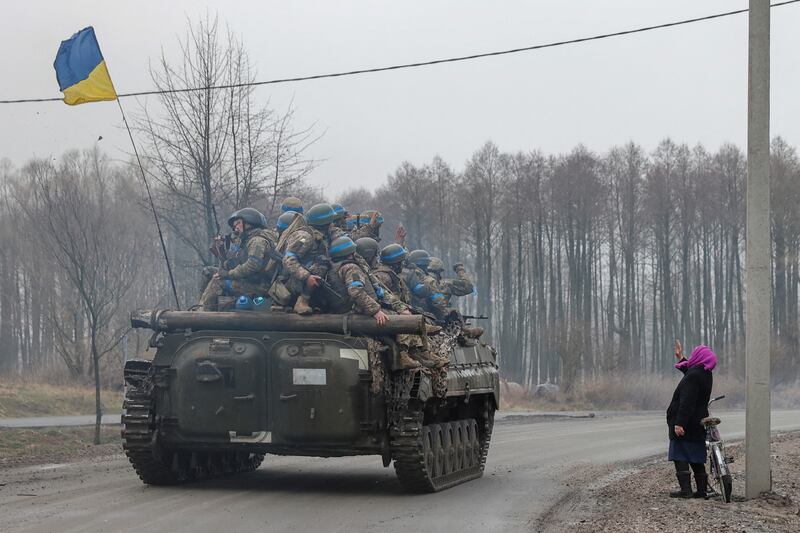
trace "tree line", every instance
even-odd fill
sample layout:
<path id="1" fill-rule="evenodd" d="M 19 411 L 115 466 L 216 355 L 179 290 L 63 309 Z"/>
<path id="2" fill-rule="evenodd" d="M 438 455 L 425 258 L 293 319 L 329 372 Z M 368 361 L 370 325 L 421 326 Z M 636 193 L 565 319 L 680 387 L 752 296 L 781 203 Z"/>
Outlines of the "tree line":
<path id="1" fill-rule="evenodd" d="M 577 382 L 609 371 L 642 374 L 671 372 L 674 339 L 679 338 L 687 348 L 703 342 L 714 348 L 722 360 L 721 371 L 744 376 L 745 293 L 744 289 L 746 157 L 739 147 L 727 143 L 714 152 L 665 139 L 651 152 L 632 142 L 600 154 L 579 145 L 566 154 L 550 155 L 538 151 L 505 153 L 490 141 L 475 152 L 458 172 L 437 156 L 429 164 L 402 163 L 375 192 L 358 188 L 341 196 L 341 203 L 349 208 L 379 207 L 388 219 L 406 225 L 411 246 L 425 248 L 450 264 L 465 259 L 476 279 L 479 294 L 461 305 L 491 317 L 487 325 L 490 339 L 499 345 L 504 375 L 529 386 L 548 381 L 562 384 L 568 389 Z M 798 379 L 798 251 L 800 240 L 800 165 L 795 148 L 778 137 L 772 142 L 773 328 L 774 380 L 792 382 Z"/>
<path id="2" fill-rule="evenodd" d="M 490 316 L 486 336 L 500 348 L 503 372 L 508 378 L 529 385 L 550 381 L 569 386 L 606 372 L 665 373 L 671 369 L 673 339 L 680 338 L 686 347 L 705 342 L 721 356 L 721 371 L 743 376 L 745 294 L 744 197 L 747 161 L 741 149 L 727 143 L 714 152 L 665 139 L 650 153 L 632 142 L 598 154 L 580 145 L 567 154 L 504 153 L 490 141 L 476 151 L 459 171 L 438 157 L 421 166 L 404 161 L 376 190 L 354 189 L 335 198 L 353 213 L 376 207 L 384 214 L 383 243 L 389 242 L 398 224 L 407 228 L 409 248 L 425 248 L 450 265 L 463 260 L 476 279 L 477 295 L 460 299 L 461 309 Z M 60 160 L 34 159 L 16 170 L 7 160 L 0 165 L 3 186 L 0 190 L 0 369 L 6 374 L 34 372 L 38 368 L 59 368 L 75 378 L 95 373 L 96 361 L 108 359 L 109 379 L 118 381 L 122 358 L 142 354 L 147 341 L 127 329 L 127 314 L 135 307 L 170 305 L 168 280 L 140 183 L 132 165 L 113 163 L 97 147 L 66 153 Z M 776 381 L 798 380 L 798 294 L 800 258 L 800 163 L 796 149 L 778 137 L 772 142 L 773 360 Z M 201 267 L 209 262 L 205 231 L 192 241 L 169 225 L 166 236 L 184 308 L 197 300 Z M 275 217 L 278 196 L 292 192 L 309 204 L 325 199 L 298 179 L 284 190 L 261 188 L 234 206 L 219 198 L 219 210 L 254 205 Z M 204 217 L 200 201 L 186 217 Z M 156 184 L 159 197 L 170 196 L 168 187 Z"/>
<path id="3" fill-rule="evenodd" d="M 383 244 L 389 243 L 398 224 L 407 228 L 409 248 L 425 248 L 449 265 L 463 261 L 475 278 L 478 294 L 458 300 L 462 310 L 488 315 L 486 337 L 499 347 L 503 374 L 528 386 L 552 381 L 566 388 L 604 373 L 661 374 L 671 371 L 673 341 L 678 337 L 686 347 L 705 342 L 720 355 L 720 371 L 742 376 L 745 322 L 744 235 L 746 158 L 741 148 L 727 143 L 714 151 L 665 139 L 651 152 L 632 142 L 598 154 L 580 145 L 567 153 L 505 152 L 488 141 L 458 169 L 439 157 L 425 164 L 402 162 L 377 189 L 357 188 L 334 198 L 352 213 L 378 208 L 384 216 Z M 98 141 L 89 149 L 69 151 L 59 158 L 37 157 L 18 167 L 0 159 L 0 375 L 53 374 L 120 385 L 122 360 L 145 353 L 148 337 L 128 329 L 128 313 L 136 307 L 172 306 L 169 280 L 136 160 L 111 162 Z M 175 273 L 178 295 L 184 309 L 198 300 L 202 268 L 213 263 L 208 244 L 234 209 L 253 205 L 275 220 L 280 198 L 296 194 L 308 206 L 326 199 L 320 191 L 308 186 L 307 177 L 319 163 L 307 155 L 318 136 L 313 126 L 297 125 L 291 104 L 283 111 L 255 99 L 251 87 L 240 86 L 257 75 L 240 40 L 208 16 L 189 25 L 176 62 L 163 57 L 152 65 L 151 77 L 158 88 L 232 86 L 230 90 L 164 94 L 138 110 L 133 125 Z M 798 304 L 800 228 L 800 164 L 795 147 L 776 137 L 771 154 L 773 262 L 773 360 L 775 381 L 798 380 Z"/>

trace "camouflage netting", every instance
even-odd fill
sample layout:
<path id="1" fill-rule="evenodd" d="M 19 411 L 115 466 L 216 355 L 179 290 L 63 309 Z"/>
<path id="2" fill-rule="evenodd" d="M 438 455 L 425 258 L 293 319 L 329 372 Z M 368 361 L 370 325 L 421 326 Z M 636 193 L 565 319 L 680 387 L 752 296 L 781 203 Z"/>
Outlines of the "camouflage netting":
<path id="1" fill-rule="evenodd" d="M 445 398 L 447 391 L 447 372 L 446 367 L 450 360 L 450 355 L 457 344 L 458 331 L 448 327 L 435 335 L 428 337 L 428 352 L 433 360 L 437 363 L 437 368 L 425 369 L 430 375 L 433 393 L 436 397 Z"/>
<path id="2" fill-rule="evenodd" d="M 367 347 L 372 377 L 371 392 L 377 395 L 383 390 L 388 390 L 387 373 L 380 354 L 384 346 L 378 340 L 367 338 Z"/>
<path id="3" fill-rule="evenodd" d="M 403 371 L 400 377 L 406 385 L 412 383 L 417 372 L 424 373 L 430 376 L 433 393 L 436 397 L 445 398 L 447 391 L 447 372 L 446 367 L 450 360 L 450 355 L 457 344 L 458 328 L 448 328 L 437 334 L 429 337 L 425 340 L 415 335 L 398 335 L 398 343 L 405 347 L 426 352 L 426 358 L 433 361 L 438 365 L 434 368 L 422 368 Z M 383 344 L 374 339 L 367 339 L 367 345 L 372 375 L 371 392 L 378 395 L 381 391 L 388 391 L 390 386 L 387 370 L 380 355 L 384 348 Z"/>

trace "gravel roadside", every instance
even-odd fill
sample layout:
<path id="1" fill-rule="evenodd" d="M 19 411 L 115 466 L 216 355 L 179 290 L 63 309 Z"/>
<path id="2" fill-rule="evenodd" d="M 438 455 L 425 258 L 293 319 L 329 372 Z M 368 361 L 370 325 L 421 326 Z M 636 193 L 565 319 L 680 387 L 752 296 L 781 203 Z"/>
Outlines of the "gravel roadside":
<path id="1" fill-rule="evenodd" d="M 575 467 L 568 484 L 569 492 L 545 514 L 533 529 L 537 531 L 608 532 L 715 532 L 723 531 L 754 532 L 796 532 L 800 530 L 800 433 L 788 433 L 773 436 L 772 445 L 773 492 L 752 500 L 743 500 L 745 463 L 743 442 L 726 446 L 726 454 L 734 457 L 735 461 L 731 466 L 733 477 L 733 501 L 728 505 L 716 499 L 702 500 L 669 499 L 668 492 L 677 488 L 673 467 L 663 456 L 635 465 L 612 465 L 600 468 L 587 468 Z"/>

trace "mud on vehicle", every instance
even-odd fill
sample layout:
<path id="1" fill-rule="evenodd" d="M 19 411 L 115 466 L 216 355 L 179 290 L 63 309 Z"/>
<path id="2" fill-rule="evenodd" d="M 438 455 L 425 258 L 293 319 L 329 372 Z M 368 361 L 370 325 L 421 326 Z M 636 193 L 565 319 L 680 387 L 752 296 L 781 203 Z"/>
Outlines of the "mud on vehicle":
<path id="1" fill-rule="evenodd" d="M 393 462 L 398 479 L 409 492 L 433 492 L 482 476 L 488 451 L 495 411 L 499 403 L 499 383 L 495 349 L 460 331 L 447 331 L 428 336 L 431 329 L 422 316 L 391 316 L 388 324 L 380 327 L 369 317 L 346 315 L 314 315 L 305 317 L 286 313 L 143 311 L 132 314 L 132 326 L 154 330 L 151 345 L 157 349 L 153 360 L 129 360 L 124 371 L 126 387 L 122 431 L 124 451 L 141 479 L 147 484 L 162 485 L 255 470 L 267 454 L 330 457 L 356 455 L 381 455 L 385 467 Z M 400 370 L 398 347 L 392 339 L 400 333 L 423 335 L 441 353 L 449 354 L 450 363 L 441 370 Z"/>

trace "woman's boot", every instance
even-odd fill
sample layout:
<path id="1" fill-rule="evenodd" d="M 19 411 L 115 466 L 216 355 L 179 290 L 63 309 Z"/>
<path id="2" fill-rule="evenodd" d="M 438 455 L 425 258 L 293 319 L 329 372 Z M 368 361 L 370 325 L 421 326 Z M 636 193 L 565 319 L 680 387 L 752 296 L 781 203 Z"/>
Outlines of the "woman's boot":
<path id="1" fill-rule="evenodd" d="M 676 472 L 676 476 L 679 482 L 680 490 L 670 492 L 670 497 L 677 498 L 692 498 L 693 494 L 692 491 L 691 480 L 691 476 L 690 472 L 686 471 L 687 472 Z"/>
<path id="2" fill-rule="evenodd" d="M 693 495 L 694 498 L 707 498 L 708 478 L 708 473 L 695 473 L 695 480 L 697 491 Z"/>

